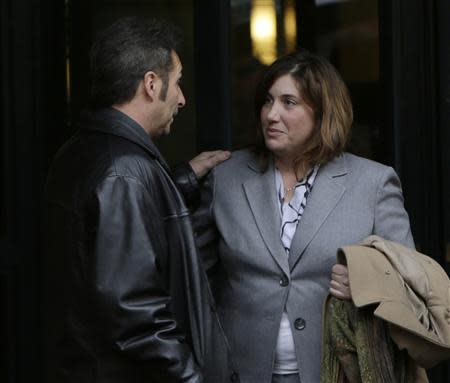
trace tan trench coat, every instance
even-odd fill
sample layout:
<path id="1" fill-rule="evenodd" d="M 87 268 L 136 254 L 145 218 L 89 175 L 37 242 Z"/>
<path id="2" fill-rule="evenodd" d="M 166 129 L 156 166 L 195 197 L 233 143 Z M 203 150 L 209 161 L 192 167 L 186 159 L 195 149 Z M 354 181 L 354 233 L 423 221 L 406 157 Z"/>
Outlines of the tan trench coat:
<path id="1" fill-rule="evenodd" d="M 429 257 L 414 250 L 376 236 L 369 236 L 360 245 L 342 247 L 338 252 L 338 262 L 347 265 L 349 274 L 349 281 L 354 305 L 359 308 L 375 304 L 374 315 L 387 323 L 391 337 L 401 351 L 405 349 L 418 366 L 429 368 L 442 361 L 450 358 L 450 281 L 446 273 L 437 262 Z M 427 382 L 426 373 L 419 367 L 415 383 Z"/>

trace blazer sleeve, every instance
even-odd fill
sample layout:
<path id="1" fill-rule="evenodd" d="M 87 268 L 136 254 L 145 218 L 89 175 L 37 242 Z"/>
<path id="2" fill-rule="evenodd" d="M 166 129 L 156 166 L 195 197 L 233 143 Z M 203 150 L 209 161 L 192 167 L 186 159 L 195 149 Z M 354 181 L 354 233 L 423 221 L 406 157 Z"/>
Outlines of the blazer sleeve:
<path id="1" fill-rule="evenodd" d="M 404 201 L 400 182 L 399 178 L 393 169 L 389 167 L 382 173 L 378 183 L 378 189 L 376 195 L 375 210 L 374 217 L 375 217 L 373 234 L 377 235 L 385 239 L 400 243 L 411 248 L 415 248 L 413 238 L 411 233 L 409 217 L 404 207 Z"/>
<path id="2" fill-rule="evenodd" d="M 102 324 L 100 332 L 116 351 L 122 353 L 127 357 L 145 363 L 154 382 L 201 382 L 202 379 L 190 348 L 186 342 L 170 308 L 171 298 L 168 293 L 167 282 L 162 274 L 159 260 L 166 250 L 164 227 L 161 216 L 149 190 L 133 178 L 116 176 L 107 178 L 93 193 L 92 205 L 88 211 L 93 212 L 88 222 L 91 229 L 87 263 L 87 271 L 93 275 L 86 279 L 90 284 L 91 298 L 96 307 Z"/>

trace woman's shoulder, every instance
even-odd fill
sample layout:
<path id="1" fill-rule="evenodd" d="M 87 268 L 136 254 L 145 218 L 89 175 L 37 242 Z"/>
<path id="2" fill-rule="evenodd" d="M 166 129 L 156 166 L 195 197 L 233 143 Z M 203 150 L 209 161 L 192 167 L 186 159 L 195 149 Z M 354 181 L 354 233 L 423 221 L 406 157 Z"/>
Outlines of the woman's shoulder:
<path id="1" fill-rule="evenodd" d="M 217 166 L 216 170 L 221 173 L 226 173 L 235 172 L 241 170 L 246 170 L 251 163 L 256 161 L 256 157 L 252 151 L 248 149 L 233 151 L 229 159 Z"/>
<path id="2" fill-rule="evenodd" d="M 346 152 L 331 161 L 328 173 L 329 172 L 336 174 L 347 174 L 347 182 L 352 183 L 354 182 L 359 183 L 363 182 L 369 184 L 378 184 L 383 179 L 388 179 L 392 177 L 397 178 L 395 170 L 391 167 L 380 163 L 351 153 Z"/>
<path id="3" fill-rule="evenodd" d="M 370 159 L 366 158 L 348 152 L 342 153 L 342 158 L 343 158 L 350 171 L 365 172 L 369 171 L 370 172 L 381 173 L 389 171 L 392 171 L 392 168 L 388 166 Z"/>

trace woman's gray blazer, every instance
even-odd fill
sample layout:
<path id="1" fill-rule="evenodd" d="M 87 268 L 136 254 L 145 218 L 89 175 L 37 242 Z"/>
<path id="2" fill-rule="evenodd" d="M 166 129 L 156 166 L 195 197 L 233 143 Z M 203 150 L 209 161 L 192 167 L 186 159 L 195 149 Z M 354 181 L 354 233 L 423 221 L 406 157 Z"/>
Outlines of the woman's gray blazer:
<path id="1" fill-rule="evenodd" d="M 214 170 L 209 194 L 205 192 L 198 226 L 198 241 L 208 268 L 219 314 L 238 366 L 240 380 L 245 383 L 270 383 L 276 343 L 282 313 L 285 306 L 291 324 L 302 383 L 318 383 L 320 373 L 322 309 L 324 299 L 328 292 L 331 269 L 336 260 L 336 251 L 339 247 L 358 243 L 370 233 L 414 247 L 408 216 L 404 208 L 400 182 L 392 168 L 346 153 L 336 158 L 320 168 L 292 243 L 289 257 L 285 252 L 280 239 L 280 213 L 276 195 L 274 170 L 272 163 L 266 172 L 262 172 L 254 156 L 248 151 L 233 152 L 232 157 Z M 208 210 L 210 222 L 206 225 L 205 214 Z"/>

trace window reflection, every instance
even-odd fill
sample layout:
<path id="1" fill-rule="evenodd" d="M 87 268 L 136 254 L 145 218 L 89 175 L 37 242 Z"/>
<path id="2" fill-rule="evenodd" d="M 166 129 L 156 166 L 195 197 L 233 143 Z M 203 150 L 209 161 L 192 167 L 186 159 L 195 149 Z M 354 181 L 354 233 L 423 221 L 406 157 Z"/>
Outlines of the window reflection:
<path id="1" fill-rule="evenodd" d="M 290 52 L 294 51 L 297 45 L 297 28 L 296 9 L 294 0 L 285 1 L 284 16 L 284 35 L 286 46 L 286 51 Z"/>
<path id="2" fill-rule="evenodd" d="M 269 64 L 275 60 L 276 56 L 276 41 L 277 37 L 276 28 L 276 19 L 275 2 L 266 0 L 253 0 L 251 5 L 250 22 L 250 30 L 252 45 L 252 52 L 253 56 L 265 64 Z"/>

